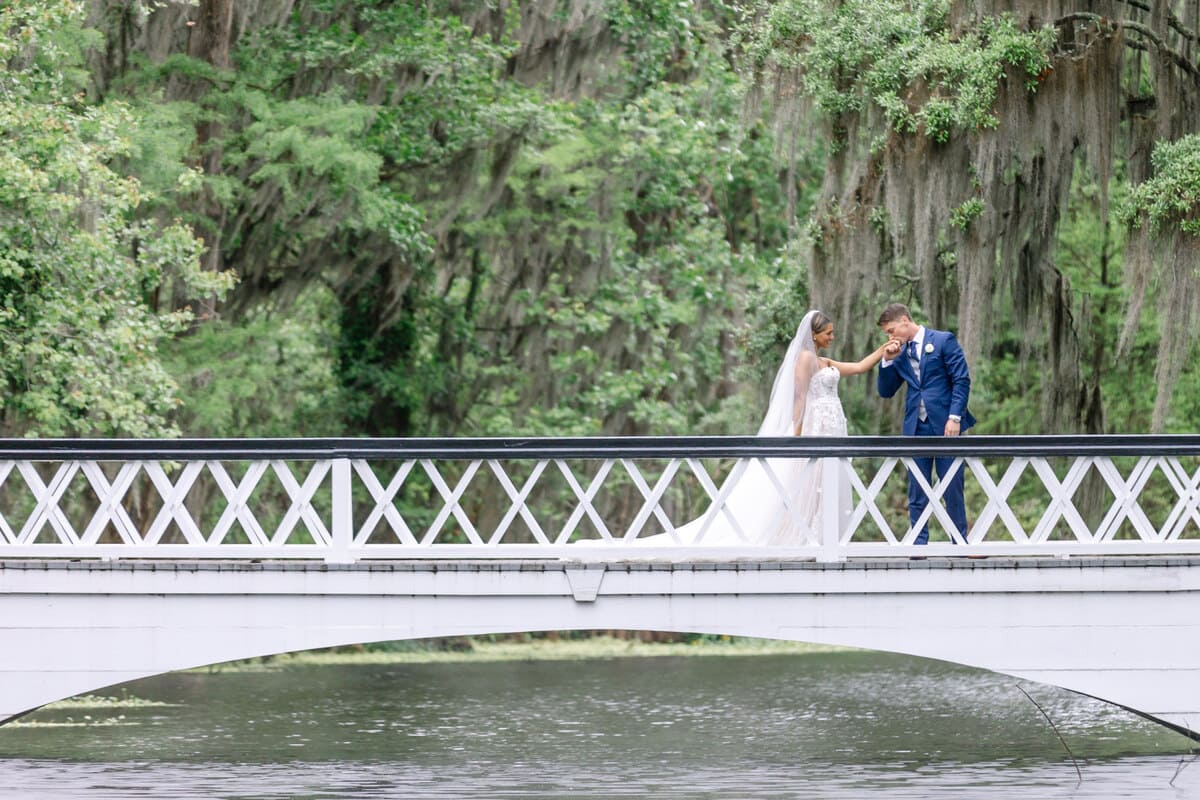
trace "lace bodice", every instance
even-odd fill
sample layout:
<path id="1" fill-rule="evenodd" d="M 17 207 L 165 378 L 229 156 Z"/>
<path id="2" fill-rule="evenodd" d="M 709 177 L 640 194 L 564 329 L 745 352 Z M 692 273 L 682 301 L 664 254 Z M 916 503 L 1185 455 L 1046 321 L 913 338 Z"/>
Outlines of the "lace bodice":
<path id="1" fill-rule="evenodd" d="M 838 394 L 838 388 L 840 373 L 836 367 L 828 366 L 817 371 L 811 378 L 807 395 L 802 426 L 802 435 L 846 436 L 847 432 L 847 424 Z"/>

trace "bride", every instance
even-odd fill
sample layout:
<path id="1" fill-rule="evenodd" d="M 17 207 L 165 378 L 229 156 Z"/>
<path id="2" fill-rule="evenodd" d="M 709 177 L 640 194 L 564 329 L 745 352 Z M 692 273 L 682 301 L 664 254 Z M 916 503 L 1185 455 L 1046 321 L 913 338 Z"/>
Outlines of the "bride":
<path id="1" fill-rule="evenodd" d="M 739 462 L 719 491 L 717 500 L 724 496 L 724 503 L 714 502 L 703 516 L 670 532 L 638 539 L 638 544 L 727 546 L 743 544 L 796 545 L 817 543 L 816 525 L 821 511 L 820 459 L 761 458 Z M 767 411 L 757 436 L 847 436 L 847 423 L 837 391 L 840 377 L 866 373 L 883 358 L 887 342 L 858 362 L 840 362 L 819 355 L 834 341 L 834 324 L 824 312 L 812 309 L 802 319 L 775 378 Z M 837 500 L 843 522 L 850 511 L 849 485 Z"/>

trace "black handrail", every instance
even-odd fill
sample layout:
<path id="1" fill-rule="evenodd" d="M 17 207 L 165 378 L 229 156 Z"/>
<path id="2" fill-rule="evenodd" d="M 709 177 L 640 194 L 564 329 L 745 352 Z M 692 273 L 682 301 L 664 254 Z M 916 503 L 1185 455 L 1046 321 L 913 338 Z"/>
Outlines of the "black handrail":
<path id="1" fill-rule="evenodd" d="M 263 460 L 307 461 L 344 458 L 379 460 L 435 459 L 467 460 L 600 459 L 620 458 L 865 457 L 958 456 L 991 457 L 1118 456 L 1200 456 L 1200 435 L 1109 435 L 967 436 L 953 438 L 885 436 L 833 437 L 756 437 L 752 436 L 419 438 L 175 439 L 0 439 L 0 461 Z"/>

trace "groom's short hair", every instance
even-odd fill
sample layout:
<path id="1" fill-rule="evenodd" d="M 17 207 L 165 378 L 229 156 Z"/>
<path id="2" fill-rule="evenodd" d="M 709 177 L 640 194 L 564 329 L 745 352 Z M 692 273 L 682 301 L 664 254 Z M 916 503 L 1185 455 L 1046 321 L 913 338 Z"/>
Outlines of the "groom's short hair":
<path id="1" fill-rule="evenodd" d="M 878 320 L 877 325 L 882 326 L 892 322 L 896 322 L 904 318 L 911 320 L 912 318 L 907 306 L 900 303 L 891 303 L 882 312 Z"/>

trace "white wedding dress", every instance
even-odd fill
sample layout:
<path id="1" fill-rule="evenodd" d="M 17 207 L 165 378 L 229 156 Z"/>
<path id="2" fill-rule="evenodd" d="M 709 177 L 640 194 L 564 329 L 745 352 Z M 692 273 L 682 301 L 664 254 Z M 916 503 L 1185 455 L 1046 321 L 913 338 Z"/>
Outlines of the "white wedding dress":
<path id="1" fill-rule="evenodd" d="M 792 493 L 790 513 L 785 511 L 780 524 L 773 528 L 765 543 L 780 546 L 814 544 L 819 541 L 818 526 L 823 505 L 820 464 L 817 460 L 794 460 L 785 466 L 791 480 Z M 848 432 L 846 417 L 838 394 L 840 372 L 836 367 L 827 366 L 816 371 L 810 379 L 801 428 L 801 436 L 846 436 Z M 844 492 L 845 497 L 838 499 L 844 522 L 849 510 L 849 494 Z"/>
<path id="2" fill-rule="evenodd" d="M 704 514 L 671 532 L 637 538 L 638 545 L 730 546 L 749 545 L 794 546 L 814 545 L 820 541 L 823 503 L 821 487 L 821 459 L 766 458 L 743 461 L 735 467 Z M 812 311 L 803 319 L 776 376 L 769 405 L 758 436 L 794 436 L 794 418 L 801 417 L 800 436 L 847 436 L 847 423 L 838 393 L 840 373 L 835 366 L 820 367 L 811 329 Z M 839 519 L 843 527 L 852 509 L 849 483 L 842 481 L 837 503 Z M 803 402 L 803 411 L 796 409 L 797 402 Z"/>

